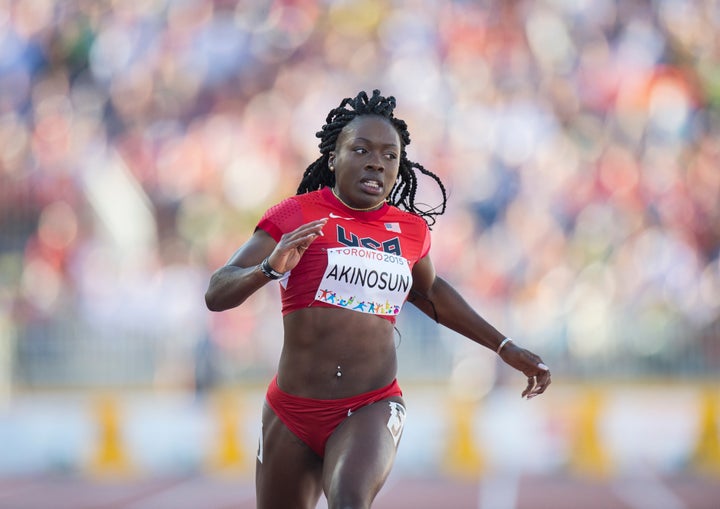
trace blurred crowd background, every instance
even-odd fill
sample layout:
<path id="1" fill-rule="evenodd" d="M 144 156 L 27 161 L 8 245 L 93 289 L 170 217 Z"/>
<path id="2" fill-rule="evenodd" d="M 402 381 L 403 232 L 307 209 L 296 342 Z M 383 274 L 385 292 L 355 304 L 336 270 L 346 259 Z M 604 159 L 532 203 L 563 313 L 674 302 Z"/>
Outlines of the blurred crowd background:
<path id="1" fill-rule="evenodd" d="M 296 191 L 302 172 L 318 155 L 316 132 L 343 98 L 376 88 L 398 99 L 397 116 L 407 121 L 412 139 L 408 156 L 440 176 L 449 191 L 448 211 L 433 227 L 432 257 L 438 269 L 491 323 L 544 357 L 558 379 L 716 378 L 720 364 L 720 6 L 716 0 L 539 0 L 535 1 L 405 0 L 0 0 L 0 400 L 26 388 L 169 387 L 200 391 L 226 384 L 269 380 L 282 342 L 277 286 L 269 284 L 241 308 L 217 315 L 206 311 L 203 299 L 209 276 L 247 239 L 265 208 Z M 478 348 L 440 328 L 408 305 L 397 327 L 404 380 L 445 380 Z M 422 201 L 437 206 L 433 183 L 420 181 Z"/>

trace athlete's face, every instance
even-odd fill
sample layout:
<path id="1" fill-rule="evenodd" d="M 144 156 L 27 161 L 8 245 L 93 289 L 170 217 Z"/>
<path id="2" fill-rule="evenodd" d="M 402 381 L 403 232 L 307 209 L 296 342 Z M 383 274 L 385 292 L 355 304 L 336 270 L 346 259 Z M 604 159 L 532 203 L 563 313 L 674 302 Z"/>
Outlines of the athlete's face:
<path id="1" fill-rule="evenodd" d="M 397 131 L 389 121 L 380 116 L 358 116 L 344 127 L 338 137 L 334 151 L 330 152 L 329 163 L 334 169 L 336 182 L 334 188 L 335 193 L 348 205 L 355 208 L 379 207 L 389 194 L 398 176 L 401 148 L 400 137 Z"/>

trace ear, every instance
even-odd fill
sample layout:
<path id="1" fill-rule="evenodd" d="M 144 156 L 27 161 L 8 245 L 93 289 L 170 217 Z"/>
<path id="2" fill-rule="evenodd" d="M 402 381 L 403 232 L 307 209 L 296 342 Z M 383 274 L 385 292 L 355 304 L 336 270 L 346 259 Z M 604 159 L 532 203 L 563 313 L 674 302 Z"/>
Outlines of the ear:
<path id="1" fill-rule="evenodd" d="M 330 171 L 334 171 L 335 156 L 335 152 L 333 151 L 331 151 L 330 153 L 329 151 L 328 166 L 330 170 Z"/>

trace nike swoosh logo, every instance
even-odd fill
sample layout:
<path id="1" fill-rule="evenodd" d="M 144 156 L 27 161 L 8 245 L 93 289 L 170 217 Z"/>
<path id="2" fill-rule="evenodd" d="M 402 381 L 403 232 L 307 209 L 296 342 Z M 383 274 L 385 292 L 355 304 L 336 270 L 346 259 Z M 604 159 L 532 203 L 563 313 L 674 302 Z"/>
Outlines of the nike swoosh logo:
<path id="1" fill-rule="evenodd" d="M 342 219 L 349 220 L 354 220 L 354 218 L 350 217 L 346 217 L 338 215 L 337 215 L 331 212 L 329 215 L 330 218 Z"/>

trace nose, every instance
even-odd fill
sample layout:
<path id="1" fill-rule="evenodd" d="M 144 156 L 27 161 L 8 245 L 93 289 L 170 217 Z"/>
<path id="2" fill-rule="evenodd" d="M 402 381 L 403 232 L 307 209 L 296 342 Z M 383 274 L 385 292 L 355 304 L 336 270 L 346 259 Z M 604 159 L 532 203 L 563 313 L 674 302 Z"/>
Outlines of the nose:
<path id="1" fill-rule="evenodd" d="M 378 171 L 384 171 L 384 161 L 381 153 L 371 152 L 366 165 L 367 169 L 372 169 Z"/>

